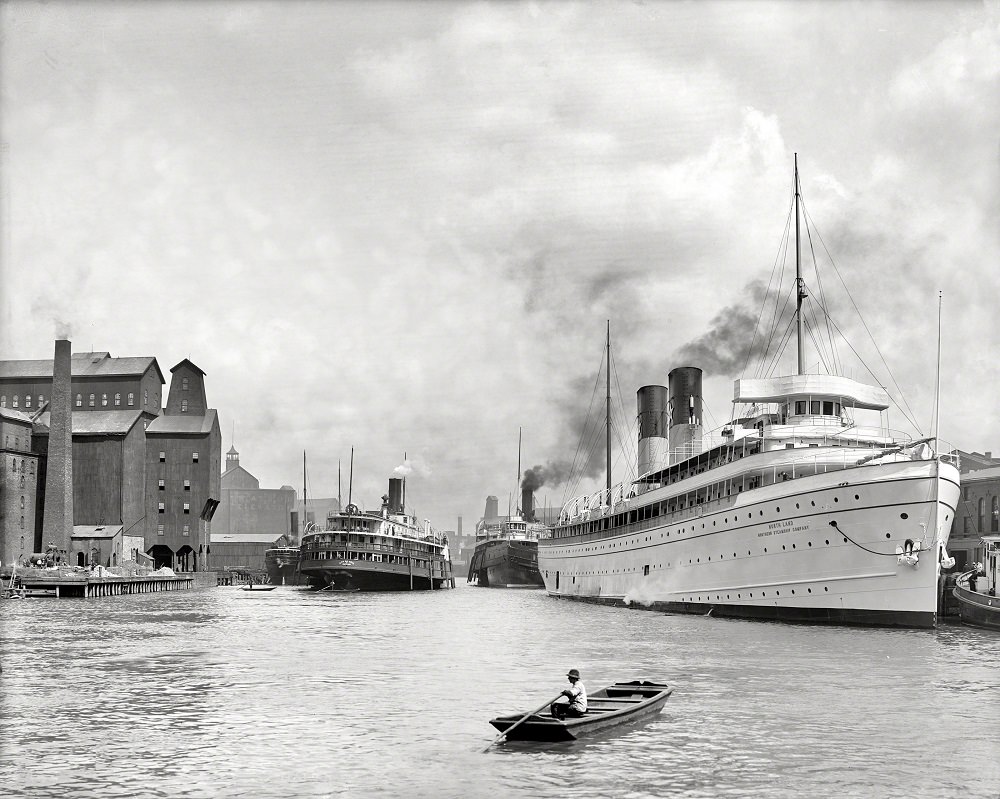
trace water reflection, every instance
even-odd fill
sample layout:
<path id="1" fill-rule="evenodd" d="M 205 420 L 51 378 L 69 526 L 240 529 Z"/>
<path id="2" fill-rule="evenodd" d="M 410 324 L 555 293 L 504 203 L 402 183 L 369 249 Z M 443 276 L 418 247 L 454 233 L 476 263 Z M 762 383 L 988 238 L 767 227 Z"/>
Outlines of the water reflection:
<path id="1" fill-rule="evenodd" d="M 561 796 L 910 796 L 991 796 L 1000 782 L 996 744 L 980 733 L 986 720 L 1000 718 L 1000 697 L 994 677 L 1000 664 L 1000 639 L 986 632 L 950 625 L 933 632 L 806 627 L 682 616 L 583 605 L 549 598 L 541 591 L 486 590 L 462 585 L 455 591 L 411 594 L 316 594 L 289 587 L 258 594 L 225 589 L 87 600 L 34 600 L 4 603 L 0 708 L 3 742 L 0 782 L 11 796 L 140 796 L 245 797 L 405 796 L 410 797 Z M 489 717 L 531 709 L 560 689 L 570 666 L 580 668 L 591 691 L 613 681 L 644 678 L 672 683 L 676 689 L 660 716 L 579 742 L 553 745 L 512 742 L 480 752 L 495 736 Z"/>

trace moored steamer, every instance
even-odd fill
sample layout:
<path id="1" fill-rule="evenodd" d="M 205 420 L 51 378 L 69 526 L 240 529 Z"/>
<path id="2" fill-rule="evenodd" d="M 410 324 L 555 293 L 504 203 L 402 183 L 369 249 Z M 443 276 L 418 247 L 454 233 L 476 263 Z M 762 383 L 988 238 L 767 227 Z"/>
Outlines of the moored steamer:
<path id="1" fill-rule="evenodd" d="M 383 497 L 381 511 L 367 512 L 350 503 L 343 510 L 328 513 L 325 529 L 303 534 L 299 571 L 313 588 L 338 591 L 425 590 L 454 587 L 447 538 L 437 533 L 426 523 L 422 528 L 415 517 L 406 513 L 402 499 L 402 479 L 392 478 L 389 482 L 389 494 Z"/>
<path id="2" fill-rule="evenodd" d="M 804 374 L 801 351 L 801 302 L 806 295 L 798 267 L 799 371 L 789 376 L 736 380 L 733 403 L 744 403 L 751 411 L 727 425 L 718 438 L 703 435 L 701 425 L 701 370 L 685 366 L 669 373 L 669 388 L 648 385 L 639 390 L 639 478 L 566 503 L 551 537 L 539 543 L 539 565 L 549 595 L 601 602 L 632 604 L 669 611 L 776 620 L 928 627 L 936 625 L 940 568 L 954 564 L 945 551 L 960 492 L 958 462 L 935 437 L 912 440 L 881 425 L 867 429 L 856 422 L 858 412 L 887 410 L 890 400 L 885 390 L 836 375 Z M 798 178 L 796 169 L 796 218 L 798 214 Z"/>

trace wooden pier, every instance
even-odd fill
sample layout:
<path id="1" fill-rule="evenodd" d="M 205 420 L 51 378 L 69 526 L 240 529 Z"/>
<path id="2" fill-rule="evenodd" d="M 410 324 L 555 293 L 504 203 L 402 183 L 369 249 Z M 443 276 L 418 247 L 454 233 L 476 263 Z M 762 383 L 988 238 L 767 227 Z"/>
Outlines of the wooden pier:
<path id="1" fill-rule="evenodd" d="M 25 574 L 18 577 L 19 585 L 11 590 L 23 597 L 53 596 L 57 598 L 69 597 L 86 598 L 106 597 L 167 591 L 186 590 L 194 587 L 194 579 L 189 575 L 161 576 L 150 575 L 144 576 L 122 577 L 107 576 L 97 577 L 84 574 L 74 575 L 54 575 L 50 576 Z"/>

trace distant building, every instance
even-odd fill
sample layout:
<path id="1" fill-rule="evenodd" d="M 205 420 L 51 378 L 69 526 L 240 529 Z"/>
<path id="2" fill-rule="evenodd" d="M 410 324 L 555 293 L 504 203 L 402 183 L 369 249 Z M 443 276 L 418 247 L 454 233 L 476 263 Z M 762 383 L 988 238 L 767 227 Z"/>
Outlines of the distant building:
<path id="1" fill-rule="evenodd" d="M 213 570 L 221 572 L 233 569 L 261 572 L 265 567 L 265 552 L 272 547 L 288 546 L 290 542 L 288 535 L 279 535 L 256 533 L 213 533 L 211 561 Z"/>
<path id="2" fill-rule="evenodd" d="M 981 536 L 1000 533 L 1000 464 L 961 474 L 961 496 L 947 551 L 956 561 L 954 571 L 963 571 L 982 558 Z"/>
<path id="3" fill-rule="evenodd" d="M 240 464 L 239 452 L 232 446 L 226 455 L 226 468 L 220 478 L 220 503 L 215 515 L 212 528 L 213 566 L 218 566 L 216 542 L 233 541 L 235 536 L 251 542 L 247 536 L 263 537 L 270 543 L 284 534 L 294 539 L 296 532 L 292 527 L 293 513 L 296 502 L 295 490 L 289 486 L 273 489 L 260 489 L 259 480 Z M 263 552 L 259 566 L 263 568 Z"/>

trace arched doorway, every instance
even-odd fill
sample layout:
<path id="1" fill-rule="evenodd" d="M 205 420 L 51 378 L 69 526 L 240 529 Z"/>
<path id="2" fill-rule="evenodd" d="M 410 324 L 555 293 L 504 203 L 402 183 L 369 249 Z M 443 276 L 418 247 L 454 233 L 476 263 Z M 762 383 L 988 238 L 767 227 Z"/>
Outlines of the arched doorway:
<path id="1" fill-rule="evenodd" d="M 147 550 L 147 554 L 153 558 L 153 566 L 154 570 L 164 567 L 174 568 L 174 553 L 168 546 L 161 544 L 157 544 Z"/>
<path id="2" fill-rule="evenodd" d="M 176 552 L 176 561 L 177 565 L 175 570 L 181 572 L 188 572 L 195 571 L 197 558 L 196 554 L 190 545 L 185 545 Z"/>

